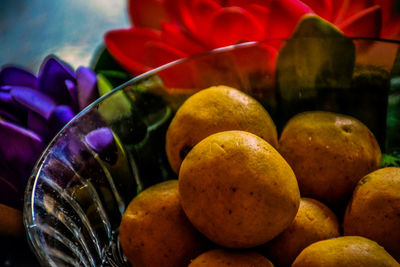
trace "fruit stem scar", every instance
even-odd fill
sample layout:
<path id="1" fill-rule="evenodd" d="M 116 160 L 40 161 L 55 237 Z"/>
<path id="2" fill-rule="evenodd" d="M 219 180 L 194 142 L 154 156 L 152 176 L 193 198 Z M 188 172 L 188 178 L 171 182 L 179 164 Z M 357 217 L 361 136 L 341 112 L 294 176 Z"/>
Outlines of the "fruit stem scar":
<path id="1" fill-rule="evenodd" d="M 215 149 L 219 151 L 224 153 L 225 154 L 227 153 L 225 149 L 223 144 L 221 145 L 217 143 L 213 142 L 211 143 L 210 144 L 210 151 L 212 151 L 216 152 Z"/>

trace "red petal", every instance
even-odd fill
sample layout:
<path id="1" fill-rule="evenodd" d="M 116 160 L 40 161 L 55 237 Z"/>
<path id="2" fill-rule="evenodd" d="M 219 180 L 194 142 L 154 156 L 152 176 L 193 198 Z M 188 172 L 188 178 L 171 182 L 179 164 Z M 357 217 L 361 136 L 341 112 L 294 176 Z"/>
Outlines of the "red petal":
<path id="1" fill-rule="evenodd" d="M 251 4 L 247 6 L 246 9 L 248 11 L 256 18 L 260 25 L 264 28 L 264 32 L 268 32 L 268 18 L 270 11 L 268 8 L 262 5 L 256 4 Z"/>
<path id="2" fill-rule="evenodd" d="M 105 34 L 105 44 L 108 50 L 119 63 L 130 72 L 134 74 L 139 74 L 147 71 L 151 69 L 152 66 L 146 65 L 147 60 L 146 55 L 146 43 L 153 41 L 159 41 L 161 33 L 155 30 L 139 28 L 134 27 L 130 29 L 122 29 L 110 31 Z"/>
<path id="3" fill-rule="evenodd" d="M 239 7 L 244 9 L 252 14 L 253 16 L 264 29 L 264 32 L 269 30 L 268 29 L 268 19 L 269 11 L 268 7 L 270 2 L 270 0 L 230 0 L 226 1 L 222 1 L 227 4 L 223 4 L 224 7 Z"/>
<path id="4" fill-rule="evenodd" d="M 400 17 L 397 18 L 399 19 L 390 21 L 388 23 L 384 24 L 381 30 L 381 38 L 388 39 L 390 39 L 400 41 Z"/>
<path id="5" fill-rule="evenodd" d="M 333 16 L 331 21 L 336 25 L 342 24 L 346 20 L 351 17 L 360 12 L 375 5 L 373 1 L 374 0 L 334 0 L 333 3 Z"/>
<path id="6" fill-rule="evenodd" d="M 166 20 L 168 20 L 167 12 L 164 8 L 163 3 L 164 5 L 164 0 L 130 0 L 128 3 L 128 8 L 131 21 L 136 27 L 145 27 L 159 29 L 161 28 L 161 23 Z"/>
<path id="7" fill-rule="evenodd" d="M 193 36 L 195 38 L 200 41 L 205 45 L 211 45 L 209 39 L 209 35 L 211 24 L 211 19 L 217 11 L 222 8 L 219 4 L 212 0 L 181 0 L 182 5 L 180 7 L 181 17 L 184 25 Z"/>
<path id="8" fill-rule="evenodd" d="M 275 74 L 275 69 L 278 52 L 277 48 L 269 44 L 264 43 L 258 46 L 252 46 L 247 48 L 239 49 L 233 51 L 235 61 L 235 65 L 243 80 L 243 77 L 252 78 L 250 74 L 256 74 L 263 75 L 265 79 L 269 80 L 269 85 L 272 87 Z M 248 82 L 251 83 L 251 81 Z"/>
<path id="9" fill-rule="evenodd" d="M 168 15 L 168 16 L 172 22 L 176 22 L 181 25 L 184 25 L 181 12 L 183 5 L 187 5 L 190 4 L 190 1 L 184 0 L 164 0 L 164 7 Z M 140 1 L 144 1 L 142 0 L 137 0 Z"/>
<path id="10" fill-rule="evenodd" d="M 175 90 L 179 89 L 188 90 L 192 90 L 197 87 L 200 83 L 198 77 L 199 73 L 194 66 L 196 61 L 192 59 L 188 59 L 170 67 L 161 70 L 157 74 L 161 79 L 167 90 Z"/>
<path id="11" fill-rule="evenodd" d="M 212 17 L 214 17 L 216 13 L 220 11 L 223 7 L 217 3 L 213 0 L 193 0 L 192 3 L 192 7 L 191 9 L 193 13 L 194 22 L 197 27 L 197 30 L 199 34 L 199 37 L 203 40 L 207 40 L 209 36 L 208 37 L 209 32 L 209 28 L 207 28 L 211 26 Z"/>
<path id="12" fill-rule="evenodd" d="M 222 8 L 214 17 L 213 17 L 209 35 L 215 47 L 220 47 L 234 44 L 247 41 L 259 41 L 265 39 L 264 30 L 261 24 L 256 20 L 252 14 L 245 10 L 241 8 L 235 7 Z"/>
<path id="13" fill-rule="evenodd" d="M 265 6 L 267 6 L 270 1 L 271 0 L 228 0 L 227 3 L 228 4 L 223 6 L 236 6 L 245 7 L 249 5 L 255 4 Z"/>
<path id="14" fill-rule="evenodd" d="M 400 38 L 400 10 L 395 5 L 396 1 L 392 0 L 375 0 L 376 4 L 380 5 L 382 10 L 382 22 L 381 37 L 386 39 L 390 39 L 399 40 Z"/>
<path id="15" fill-rule="evenodd" d="M 254 17 L 264 29 L 264 32 L 268 31 L 268 18 L 270 10 L 268 8 L 270 1 L 262 0 L 232 0 L 228 1 L 228 6 L 233 6 L 240 7 L 246 10 L 251 13 Z"/>
<path id="16" fill-rule="evenodd" d="M 223 8 L 217 1 L 211 0 L 192 0 L 191 3 L 191 9 L 194 15 L 194 16 L 201 17 L 205 17 L 213 15 L 215 12 L 222 8 Z"/>
<path id="17" fill-rule="evenodd" d="M 397 21 L 398 22 L 400 18 L 400 9 L 399 4 L 398 2 L 396 6 L 395 4 L 396 0 L 375 0 L 375 3 L 381 6 L 382 12 L 383 22 L 384 24 L 389 22 L 392 21 Z"/>
<path id="18" fill-rule="evenodd" d="M 371 7 L 360 12 L 354 15 L 346 20 L 341 24 L 337 25 L 347 36 L 360 37 L 380 37 L 381 21 L 381 8 L 377 5 L 372 7 Z"/>
<path id="19" fill-rule="evenodd" d="M 325 19 L 329 21 L 331 21 L 332 17 L 332 12 L 333 8 L 332 5 L 332 1 L 337 1 L 335 0 L 302 0 L 302 2 L 309 6 L 314 12 L 316 14 Z"/>
<path id="20" fill-rule="evenodd" d="M 276 38 L 280 39 L 289 38 L 291 35 L 300 18 L 306 14 L 313 13 L 313 11 L 306 5 L 300 1 L 296 0 L 273 0 L 269 6 L 270 10 L 270 15 L 268 19 L 269 30 L 268 37 L 271 38 Z"/>
<path id="21" fill-rule="evenodd" d="M 182 58 L 189 56 L 183 52 L 176 49 L 162 42 L 158 41 L 153 41 L 155 42 L 148 42 L 146 45 L 146 51 L 145 55 L 146 57 L 146 61 L 148 65 L 154 68 L 176 60 Z"/>
<path id="22" fill-rule="evenodd" d="M 207 48 L 203 46 L 199 43 L 194 40 L 183 31 L 181 27 L 175 24 L 169 23 L 163 23 L 162 28 L 162 32 L 161 36 L 163 41 L 171 46 L 183 51 L 187 54 L 192 55 L 200 53 L 207 50 Z"/>

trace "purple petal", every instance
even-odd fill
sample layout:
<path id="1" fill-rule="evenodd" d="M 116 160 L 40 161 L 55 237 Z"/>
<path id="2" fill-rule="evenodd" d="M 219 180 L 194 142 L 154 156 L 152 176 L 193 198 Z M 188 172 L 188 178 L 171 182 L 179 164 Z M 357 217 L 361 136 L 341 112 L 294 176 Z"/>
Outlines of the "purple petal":
<path id="1" fill-rule="evenodd" d="M 52 136 L 52 132 L 49 128 L 49 122 L 41 116 L 37 114 L 34 112 L 28 112 L 27 124 L 27 128 L 32 131 L 39 135 L 42 138 L 43 142 L 47 144 L 50 140 Z"/>
<path id="2" fill-rule="evenodd" d="M 54 57 L 48 57 L 44 62 L 41 68 L 38 80 L 39 86 L 39 90 L 51 97 L 55 100 L 57 104 L 64 104 L 69 105 L 71 100 L 67 89 L 65 83 L 66 79 L 67 80 L 75 81 L 75 75 L 73 71 L 65 64 Z"/>
<path id="3" fill-rule="evenodd" d="M 33 132 L 7 121 L 0 120 L 0 154 L 4 159 L 6 165 L 14 172 L 24 179 L 23 183 L 28 179 L 34 165 L 44 148 L 44 144 L 41 138 Z"/>
<path id="4" fill-rule="evenodd" d="M 4 86 L 0 86 L 0 91 L 4 91 L 7 92 L 11 90 L 12 88 L 12 86 L 8 85 L 2 85 Z"/>
<path id="5" fill-rule="evenodd" d="M 71 100 L 72 100 L 71 103 L 72 108 L 76 113 L 79 112 L 78 95 L 78 90 L 76 85 L 73 81 L 69 80 L 66 80 L 65 83 L 67 89 L 69 93 Z"/>
<path id="6" fill-rule="evenodd" d="M 3 138 L 0 138 L 0 143 L 4 145 L 1 146 L 2 147 L 8 146 L 6 141 L 4 141 L 8 139 L 13 140 L 17 140 L 18 142 L 22 142 L 31 143 L 33 147 L 34 146 L 37 147 L 35 146 L 41 145 L 42 141 L 40 137 L 36 134 L 34 132 L 30 131 L 12 123 L 6 121 L 0 120 L 0 129 L 3 131 L 0 131 L 0 136 Z"/>
<path id="7" fill-rule="evenodd" d="M 111 130 L 107 127 L 103 127 L 92 131 L 88 134 L 87 134 L 85 138 L 89 145 L 97 152 L 98 152 L 111 145 L 114 141 L 114 137 Z"/>
<path id="8" fill-rule="evenodd" d="M 26 112 L 24 107 L 22 105 L 15 101 L 11 94 L 8 92 L 1 92 L 0 90 L 0 107 L 5 110 L 11 111 L 14 115 L 17 115 L 22 118 L 26 116 Z"/>
<path id="9" fill-rule="evenodd" d="M 20 178 L 18 177 L 3 164 L 2 167 L 0 164 L 0 203 L 4 204 L 11 207 L 21 209 L 23 200 L 23 187 L 21 184 Z"/>
<path id="10" fill-rule="evenodd" d="M 72 119 L 75 115 L 71 107 L 63 105 L 61 105 L 56 107 L 51 115 L 50 119 L 49 121 L 54 135 L 58 133 L 58 131 Z"/>
<path id="11" fill-rule="evenodd" d="M 80 110 L 84 109 L 85 107 L 97 99 L 99 95 L 98 96 L 97 83 L 97 79 L 96 74 L 90 69 L 82 66 L 78 68 L 76 73 L 77 77 L 78 94 L 79 106 Z"/>
<path id="12" fill-rule="evenodd" d="M 4 92 L 0 91 L 0 104 L 1 110 L 5 111 L 7 109 L 7 114 L 2 112 L 0 115 L 4 115 L 8 121 L 19 122 L 16 124 L 21 124 L 21 123 L 26 121 L 27 113 L 24 107 L 15 101 L 9 92 Z M 8 114 L 12 114 L 11 118 Z M 19 118 L 16 121 L 15 118 Z"/>
<path id="13" fill-rule="evenodd" d="M 0 103 L 9 104 L 13 105 L 15 103 L 10 93 L 8 92 L 4 92 L 0 91 Z"/>
<path id="14" fill-rule="evenodd" d="M 24 87 L 14 87 L 10 92 L 10 93 L 15 101 L 20 104 L 26 108 L 35 112 L 42 116 L 43 118 L 48 119 L 56 105 L 54 101 L 48 96 L 36 90 L 30 88 Z"/>
<path id="15" fill-rule="evenodd" d="M 3 68 L 0 72 L 0 84 L 3 85 L 11 85 L 27 87 L 33 88 L 37 88 L 37 78 L 30 72 L 26 70 L 16 67 L 11 66 Z"/>
<path id="16" fill-rule="evenodd" d="M 86 135 L 85 139 L 89 146 L 101 156 L 99 157 L 113 165 L 117 159 L 117 155 L 118 151 L 112 131 L 108 127 L 104 127 L 95 130 Z"/>
<path id="17" fill-rule="evenodd" d="M 13 123 L 16 124 L 21 124 L 21 120 L 16 116 L 5 110 L 0 109 L 0 121 L 3 117 L 3 119 Z"/>
<path id="18" fill-rule="evenodd" d="M 23 194 L 11 183 L 7 181 L 4 177 L 0 176 L 0 203 L 11 207 L 20 209 L 22 204 Z"/>

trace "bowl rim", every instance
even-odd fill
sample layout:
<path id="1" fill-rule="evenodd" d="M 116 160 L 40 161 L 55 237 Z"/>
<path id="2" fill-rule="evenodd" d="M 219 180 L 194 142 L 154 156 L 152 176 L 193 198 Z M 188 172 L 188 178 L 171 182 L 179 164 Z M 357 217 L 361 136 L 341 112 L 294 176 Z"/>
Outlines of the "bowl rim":
<path id="1" fill-rule="evenodd" d="M 236 49 L 256 47 L 273 42 L 285 42 L 291 39 L 270 39 L 262 41 L 254 41 L 235 44 L 214 49 L 197 54 L 175 60 L 150 70 L 142 74 L 138 75 L 119 85 L 94 101 L 74 116 L 52 139 L 47 145 L 36 162 L 33 168 L 24 191 L 23 212 L 23 221 L 28 240 L 31 248 L 39 259 L 40 262 L 47 262 L 46 254 L 41 245 L 37 237 L 37 233 L 35 232 L 36 224 L 35 213 L 33 204 L 35 201 L 34 197 L 38 179 L 45 161 L 47 157 L 51 152 L 53 146 L 60 137 L 60 136 L 64 134 L 69 127 L 87 113 L 95 108 L 99 104 L 111 96 L 121 91 L 126 87 L 137 82 L 138 81 L 147 79 L 164 70 L 189 61 L 215 54 L 231 51 Z M 397 55 L 400 55 L 400 41 L 396 40 L 378 38 L 362 37 L 351 37 L 342 36 L 338 37 L 328 37 L 329 38 L 336 39 L 345 37 L 351 40 L 362 40 L 381 43 L 386 43 L 398 45 L 398 50 Z M 325 39 L 326 37 L 301 37 L 299 38 L 318 39 Z"/>

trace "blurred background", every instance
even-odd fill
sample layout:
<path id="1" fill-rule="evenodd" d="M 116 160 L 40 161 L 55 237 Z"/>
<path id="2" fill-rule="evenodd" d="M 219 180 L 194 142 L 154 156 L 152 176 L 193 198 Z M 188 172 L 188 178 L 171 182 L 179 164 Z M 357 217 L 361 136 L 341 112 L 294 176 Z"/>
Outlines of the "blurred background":
<path id="1" fill-rule="evenodd" d="M 97 47 L 102 43 L 104 33 L 111 29 L 130 26 L 126 8 L 127 0 L 121 0 L 0 0 L 0 65 L 11 64 L 26 68 L 37 74 L 42 61 L 48 54 L 54 54 L 75 68 L 81 65 L 88 66 L 91 59 Z"/>
<path id="2" fill-rule="evenodd" d="M 126 0 L 0 0 L 0 66 L 7 65 L 15 65 L 30 70 L 36 75 L 44 58 L 50 54 L 54 54 L 64 61 L 68 63 L 75 69 L 81 65 L 88 66 L 96 50 L 102 43 L 104 33 L 111 29 L 130 26 L 126 6 Z M 0 236 L 0 266 L 39 266 L 26 241 L 26 237 L 6 237 Z"/>

